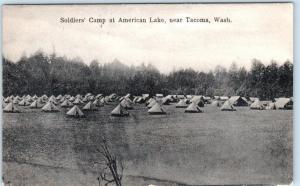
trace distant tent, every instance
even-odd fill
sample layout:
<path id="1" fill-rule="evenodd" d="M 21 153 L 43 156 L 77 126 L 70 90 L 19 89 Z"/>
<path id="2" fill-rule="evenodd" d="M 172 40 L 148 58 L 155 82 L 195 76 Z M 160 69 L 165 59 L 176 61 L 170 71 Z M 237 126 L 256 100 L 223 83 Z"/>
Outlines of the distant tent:
<path id="1" fill-rule="evenodd" d="M 18 104 L 20 106 L 29 106 L 31 104 L 26 100 L 25 99 L 21 100 Z"/>
<path id="2" fill-rule="evenodd" d="M 139 96 L 136 102 L 139 103 L 145 103 L 148 98 L 140 97 Z"/>
<path id="3" fill-rule="evenodd" d="M 46 98 L 45 100 L 42 96 L 37 99 L 39 99 L 41 103 L 47 103 L 48 102 Z"/>
<path id="4" fill-rule="evenodd" d="M 100 107 L 104 106 L 104 102 L 103 104 L 100 100 L 96 99 L 93 101 L 93 104 L 98 107 Z"/>
<path id="5" fill-rule="evenodd" d="M 72 107 L 73 105 L 74 104 L 69 101 L 70 100 L 65 99 L 61 105 L 61 107 Z"/>
<path id="6" fill-rule="evenodd" d="M 48 96 L 44 94 L 44 95 L 40 97 L 44 100 L 47 100 L 48 98 Z"/>
<path id="7" fill-rule="evenodd" d="M 99 106 L 97 105 L 101 102 L 96 98 L 93 102 L 94 105 L 97 106 Z"/>
<path id="8" fill-rule="evenodd" d="M 158 102 L 154 99 L 150 100 L 152 101 L 146 106 L 149 108 L 151 108 Z"/>
<path id="9" fill-rule="evenodd" d="M 33 109 L 35 108 L 39 108 L 43 107 L 43 104 L 39 102 L 41 101 L 39 100 L 35 100 L 35 101 L 31 103 L 29 107 Z"/>
<path id="10" fill-rule="evenodd" d="M 236 106 L 248 106 L 248 103 L 246 99 L 241 97 L 242 96 L 233 96 L 231 97 L 230 97 L 228 101 L 229 101 L 231 105 Z"/>
<path id="11" fill-rule="evenodd" d="M 215 101 L 216 100 L 220 100 L 220 96 L 214 96 Z"/>
<path id="12" fill-rule="evenodd" d="M 191 95 L 186 95 L 186 98 L 190 100 L 191 99 L 194 97 Z"/>
<path id="13" fill-rule="evenodd" d="M 61 103 L 63 103 L 66 99 L 67 101 L 66 97 L 62 97 L 59 101 Z"/>
<path id="14" fill-rule="evenodd" d="M 73 103 L 74 105 L 78 105 L 83 104 L 83 103 L 79 97 L 77 97 Z"/>
<path id="15" fill-rule="evenodd" d="M 15 104 L 18 104 L 19 103 L 19 99 L 15 97 L 13 100 L 14 105 Z"/>
<path id="16" fill-rule="evenodd" d="M 129 92 L 127 95 L 126 94 L 124 98 L 129 98 L 130 99 L 131 98 L 131 94 Z"/>
<path id="17" fill-rule="evenodd" d="M 132 102 L 129 98 L 124 98 L 120 103 L 121 106 L 126 109 L 133 109 Z"/>
<path id="18" fill-rule="evenodd" d="M 29 103 L 33 102 L 35 100 L 32 98 L 25 98 L 25 100 Z"/>
<path id="19" fill-rule="evenodd" d="M 56 97 L 53 95 L 51 95 L 49 99 L 55 99 L 56 101 Z"/>
<path id="20" fill-rule="evenodd" d="M 77 98 L 82 99 L 82 96 L 79 94 L 78 94 L 74 97 Z"/>
<path id="21" fill-rule="evenodd" d="M 220 101 L 216 100 L 212 102 L 211 105 L 216 107 L 220 107 L 222 105 Z"/>
<path id="22" fill-rule="evenodd" d="M 188 106 L 188 104 L 187 104 L 185 99 L 181 99 L 176 105 L 176 108 L 187 108 Z"/>
<path id="23" fill-rule="evenodd" d="M 268 110 L 275 110 L 276 108 L 275 103 L 271 102 L 266 106 L 267 111 Z"/>
<path id="24" fill-rule="evenodd" d="M 9 97 L 8 97 L 3 101 L 6 103 L 12 102 L 12 99 Z"/>
<path id="25" fill-rule="evenodd" d="M 71 117 L 82 118 L 80 117 L 85 117 L 84 113 L 80 110 L 78 106 L 74 105 L 66 114 Z"/>
<path id="26" fill-rule="evenodd" d="M 156 100 L 153 98 L 151 98 L 146 101 L 146 106 L 150 104 L 153 100 Z"/>
<path id="27" fill-rule="evenodd" d="M 93 95 L 92 93 L 87 93 L 85 96 L 85 97 L 89 97 Z"/>
<path id="28" fill-rule="evenodd" d="M 3 110 L 3 112 L 17 113 L 20 112 L 19 108 L 14 104 L 11 102 L 7 104 Z"/>
<path id="29" fill-rule="evenodd" d="M 162 114 L 166 114 L 166 113 L 163 107 L 158 103 L 157 103 L 151 107 L 148 111 L 148 113 L 154 115 L 155 114 L 159 115 Z"/>
<path id="30" fill-rule="evenodd" d="M 106 101 L 112 102 L 116 100 L 117 98 L 117 94 L 113 93 L 114 94 L 110 94 L 108 97 L 108 100 Z"/>
<path id="31" fill-rule="evenodd" d="M 196 103 L 196 104 L 201 100 L 203 100 L 203 96 L 198 96 L 196 95 L 192 97 L 190 101 Z"/>
<path id="32" fill-rule="evenodd" d="M 51 96 L 48 101 L 49 102 L 51 102 L 56 105 L 58 104 L 56 98 L 53 96 Z"/>
<path id="33" fill-rule="evenodd" d="M 69 99 L 69 101 L 73 102 L 75 99 L 75 97 L 71 96 Z"/>
<path id="34" fill-rule="evenodd" d="M 196 103 L 192 102 L 185 110 L 186 113 L 199 113 L 203 112 L 198 106 Z"/>
<path id="35" fill-rule="evenodd" d="M 168 103 L 172 102 L 174 102 L 172 103 L 177 102 L 177 98 L 176 97 L 178 96 L 174 95 L 168 95 L 164 98 L 162 98 L 168 100 Z"/>
<path id="36" fill-rule="evenodd" d="M 260 99 L 256 97 L 249 97 L 249 99 L 251 102 L 255 102 L 256 101 Z"/>
<path id="37" fill-rule="evenodd" d="M 264 107 L 260 100 L 258 100 L 254 101 L 250 106 L 250 109 L 259 110 L 263 110 L 264 108 Z"/>
<path id="38" fill-rule="evenodd" d="M 94 110 L 98 110 L 98 109 L 90 100 L 83 108 L 83 110 L 94 111 Z"/>
<path id="39" fill-rule="evenodd" d="M 203 96 L 203 99 L 204 103 L 210 103 L 211 101 L 211 97 L 207 96 Z"/>
<path id="40" fill-rule="evenodd" d="M 55 98 L 58 100 L 62 99 L 62 95 L 59 95 Z"/>
<path id="41" fill-rule="evenodd" d="M 142 94 L 142 97 L 145 99 L 149 98 L 150 95 L 148 94 Z"/>
<path id="42" fill-rule="evenodd" d="M 37 100 L 38 98 L 37 94 L 36 96 L 35 94 L 32 98 L 33 100 Z"/>
<path id="43" fill-rule="evenodd" d="M 163 94 L 156 94 L 155 97 L 158 98 L 163 98 Z"/>
<path id="44" fill-rule="evenodd" d="M 164 105 L 168 105 L 172 102 L 171 98 L 167 97 L 163 97 L 165 98 L 162 98 L 162 104 Z"/>
<path id="45" fill-rule="evenodd" d="M 91 101 L 93 101 L 95 98 L 95 96 L 91 95 L 92 96 L 88 96 L 88 100 Z"/>
<path id="46" fill-rule="evenodd" d="M 185 95 L 177 95 L 177 97 L 176 95 L 177 99 L 186 99 Z"/>
<path id="47" fill-rule="evenodd" d="M 127 109 L 125 109 L 119 104 L 118 106 L 111 111 L 111 116 L 117 116 L 121 117 L 125 116 L 129 116 L 129 113 L 125 110 Z"/>
<path id="48" fill-rule="evenodd" d="M 102 94 L 97 94 L 96 97 L 98 99 L 102 97 L 104 95 Z"/>
<path id="49" fill-rule="evenodd" d="M 99 102 L 103 104 L 103 105 L 108 104 L 104 96 L 103 98 L 101 98 Z"/>
<path id="50" fill-rule="evenodd" d="M 236 108 L 235 110 L 229 101 L 228 99 L 227 101 L 225 101 L 221 108 L 221 111 L 236 111 Z"/>
<path id="51" fill-rule="evenodd" d="M 49 100 L 46 104 L 46 105 L 43 106 L 42 109 L 43 112 L 57 112 L 60 110 L 50 101 Z"/>
<path id="52" fill-rule="evenodd" d="M 139 96 L 135 96 L 133 100 L 133 103 L 137 103 L 137 101 L 140 97 Z"/>
<path id="53" fill-rule="evenodd" d="M 87 102 L 88 101 L 88 97 L 84 97 L 82 100 L 83 102 Z"/>
<path id="54" fill-rule="evenodd" d="M 223 101 L 227 101 L 229 98 L 226 96 L 221 96 L 220 95 L 219 100 Z"/>
<path id="55" fill-rule="evenodd" d="M 194 96 L 190 101 L 190 102 L 194 102 L 196 104 L 200 107 L 204 107 L 204 100 L 203 96 Z"/>
<path id="56" fill-rule="evenodd" d="M 143 100 L 142 98 L 143 102 L 147 102 L 145 101 L 149 100 L 150 97 L 149 96 L 151 95 L 147 94 L 142 94 L 142 96 Z M 141 102 L 140 101 L 140 103 L 141 103 Z"/>
<path id="57" fill-rule="evenodd" d="M 293 103 L 292 99 L 288 98 L 278 98 L 278 99 L 275 103 L 276 110 L 277 109 L 293 109 Z"/>

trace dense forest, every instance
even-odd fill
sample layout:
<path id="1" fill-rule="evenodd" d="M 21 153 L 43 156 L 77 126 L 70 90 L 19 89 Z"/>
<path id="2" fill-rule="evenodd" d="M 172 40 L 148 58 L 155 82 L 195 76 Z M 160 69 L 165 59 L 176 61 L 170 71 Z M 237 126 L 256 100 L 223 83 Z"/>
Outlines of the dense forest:
<path id="1" fill-rule="evenodd" d="M 223 95 L 227 96 L 238 95 L 247 97 L 251 96 L 263 99 L 272 99 L 276 97 L 289 97 L 293 96 L 293 64 L 287 60 L 283 65 L 278 65 L 276 61 L 271 61 L 269 65 L 265 65 L 257 59 L 253 59 L 251 69 L 247 71 L 244 67 L 239 67 L 234 63 L 227 69 L 217 65 L 214 71 L 204 72 L 199 72 L 190 68 L 173 71 L 168 74 L 163 74 L 151 64 L 146 65 L 142 64 L 138 66 L 126 66 L 116 59 L 110 63 L 100 63 L 95 59 L 87 66 L 80 58 L 70 59 L 53 54 L 47 55 L 41 51 L 37 52 L 28 57 L 24 56 L 17 62 L 12 62 L 8 59 L 3 58 L 3 96 L 14 95 L 34 94 L 39 95 L 45 94 L 50 95 L 69 94 L 73 95 L 78 94 L 84 94 L 90 92 L 94 94 L 102 93 L 105 94 L 115 93 L 122 95 L 129 93 L 137 96 L 147 92 L 151 95 L 158 93 L 168 94 L 203 95 L 211 96 L 216 95 Z"/>

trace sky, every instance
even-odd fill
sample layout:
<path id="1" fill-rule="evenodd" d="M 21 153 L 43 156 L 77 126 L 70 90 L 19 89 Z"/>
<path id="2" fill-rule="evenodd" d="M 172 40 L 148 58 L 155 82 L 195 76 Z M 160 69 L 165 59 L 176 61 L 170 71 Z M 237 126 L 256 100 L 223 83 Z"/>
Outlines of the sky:
<path id="1" fill-rule="evenodd" d="M 102 63 L 110 62 L 117 58 L 121 62 L 128 65 L 135 65 L 151 63 L 161 71 L 167 73 L 175 69 L 190 68 L 201 71 L 213 70 L 218 64 L 227 68 L 234 62 L 239 66 L 244 66 L 249 69 L 253 58 L 260 60 L 265 64 L 269 64 L 271 60 L 276 60 L 280 65 L 287 60 L 293 62 L 293 5 L 288 3 L 266 3 L 264 4 L 216 4 L 144 5 L 10 5 L 3 6 L 3 55 L 13 61 L 19 60 L 22 55 L 30 55 L 40 49 L 49 54 L 54 52 L 58 55 L 70 58 L 79 57 L 88 64 L 95 59 Z M 119 18 L 146 18 L 149 22 L 149 17 L 166 19 L 166 23 L 108 23 L 109 19 L 114 17 L 117 22 Z M 201 18 L 208 18 L 211 23 L 169 23 L 169 18 L 181 18 L 186 19 L 186 17 Z M 61 23 L 60 19 L 67 18 L 85 18 L 85 23 Z M 107 19 L 105 24 L 88 22 L 89 17 Z M 230 18 L 231 23 L 214 23 L 214 17 Z"/>

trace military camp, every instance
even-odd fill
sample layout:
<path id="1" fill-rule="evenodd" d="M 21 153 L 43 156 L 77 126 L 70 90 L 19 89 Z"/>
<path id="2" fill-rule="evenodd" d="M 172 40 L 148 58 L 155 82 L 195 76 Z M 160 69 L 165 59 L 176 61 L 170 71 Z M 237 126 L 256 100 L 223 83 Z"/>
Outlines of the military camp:
<path id="1" fill-rule="evenodd" d="M 109 168 L 103 169 L 104 165 L 117 165 L 119 172 L 124 167 L 123 185 L 155 185 L 159 186 L 204 185 L 210 184 L 217 185 L 224 185 L 224 180 L 238 186 L 240 178 L 252 184 L 254 179 L 259 183 L 269 183 L 271 177 L 273 184 L 291 180 L 293 154 L 292 150 L 294 101 L 293 94 L 293 63 L 289 61 L 273 62 L 253 60 L 246 66 L 234 62 L 225 66 L 207 66 L 205 70 L 197 69 L 203 64 L 200 58 L 193 62 L 198 64 L 190 68 L 189 52 L 182 52 L 186 55 L 182 59 L 182 66 L 173 69 L 173 61 L 177 59 L 175 54 L 169 59 L 172 63 L 155 66 L 145 59 L 145 63 L 139 63 L 128 65 L 130 60 L 135 61 L 136 56 L 129 52 L 128 62 L 123 59 L 101 60 L 93 59 L 92 53 L 98 53 L 107 57 L 104 52 L 112 50 L 109 42 L 100 50 L 91 46 L 89 55 L 92 59 L 87 62 L 80 59 L 61 56 L 57 53 L 47 54 L 42 51 L 22 56 L 15 61 L 3 58 L 3 92 L 2 99 L 3 121 L 3 145 L 4 179 L 7 185 L 106 185 L 102 178 L 110 177 Z M 119 32 L 107 32 L 105 26 L 98 32 L 106 32 L 93 39 L 102 42 L 97 39 Z M 175 48 L 185 44 L 169 45 L 168 34 L 161 45 L 171 48 Z M 154 47 L 143 41 L 138 45 L 148 47 L 151 52 Z M 120 54 L 126 46 L 119 40 Z M 193 52 L 202 53 L 196 48 L 188 48 Z M 113 154 L 103 157 L 103 150 Z M 87 41 L 83 40 L 78 44 L 89 45 Z M 125 35 L 136 35 L 133 31 Z M 224 53 L 231 47 L 225 46 Z M 149 38 L 153 32 L 148 32 Z M 70 32 L 66 27 L 65 32 Z M 108 157 L 109 163 L 105 162 Z"/>

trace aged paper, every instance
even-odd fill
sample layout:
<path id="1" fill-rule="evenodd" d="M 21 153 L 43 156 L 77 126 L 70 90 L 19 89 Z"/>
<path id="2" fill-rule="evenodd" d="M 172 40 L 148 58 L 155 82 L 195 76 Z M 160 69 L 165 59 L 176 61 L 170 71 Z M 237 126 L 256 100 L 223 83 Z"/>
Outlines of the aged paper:
<path id="1" fill-rule="evenodd" d="M 3 80 L 3 183 L 10 185 L 186 185 L 291 184 L 293 177 L 293 5 L 289 3 L 237 3 L 233 4 L 130 4 L 74 5 L 3 5 L 3 50 L 2 54 Z"/>

